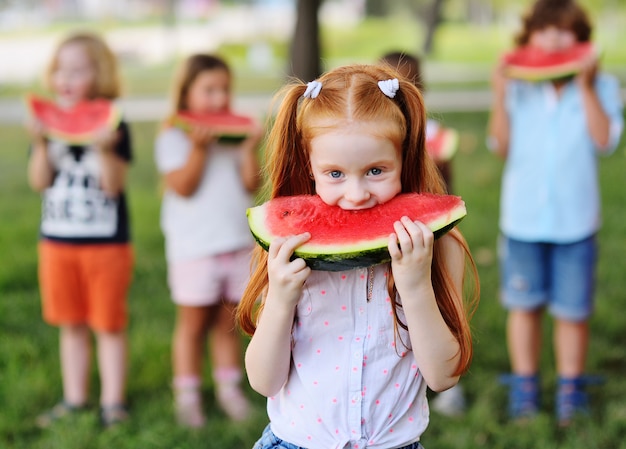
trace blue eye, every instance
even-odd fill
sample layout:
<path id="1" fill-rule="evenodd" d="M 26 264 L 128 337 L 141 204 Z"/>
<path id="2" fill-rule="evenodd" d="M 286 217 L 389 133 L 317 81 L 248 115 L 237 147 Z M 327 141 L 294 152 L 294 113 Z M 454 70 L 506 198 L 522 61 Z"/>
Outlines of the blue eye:
<path id="1" fill-rule="evenodd" d="M 371 174 L 374 175 L 380 175 L 382 172 L 383 171 L 379 168 L 372 168 L 370 171 Z"/>
<path id="2" fill-rule="evenodd" d="M 329 173 L 330 177 L 337 179 L 341 177 L 342 175 L 343 174 L 339 171 L 335 170 L 336 171 L 332 171 Z"/>

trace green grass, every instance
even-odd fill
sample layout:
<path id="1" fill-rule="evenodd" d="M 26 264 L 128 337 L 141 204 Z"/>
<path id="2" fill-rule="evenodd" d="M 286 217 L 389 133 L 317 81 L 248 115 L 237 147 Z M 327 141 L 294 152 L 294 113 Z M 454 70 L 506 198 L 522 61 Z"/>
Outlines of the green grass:
<path id="1" fill-rule="evenodd" d="M 227 421 L 214 403 L 208 374 L 205 390 L 209 426 L 194 433 L 179 429 L 172 423 L 170 345 L 174 311 L 165 282 L 165 266 L 159 222 L 159 182 L 152 160 L 152 147 L 156 124 L 133 124 L 136 158 L 130 176 L 129 192 L 136 259 L 134 281 L 130 295 L 131 322 L 129 330 L 131 348 L 128 396 L 133 418 L 129 424 L 101 433 L 94 412 L 44 432 L 33 427 L 34 417 L 61 397 L 57 330 L 42 323 L 36 275 L 36 251 L 39 198 L 27 188 L 25 174 L 28 141 L 21 128 L 0 125 L 2 148 L 0 155 L 0 261 L 0 436 L 2 449 L 81 449 L 85 448 L 150 449 L 250 448 L 266 423 L 263 398 L 248 390 L 257 412 L 251 422 L 238 426 Z M 441 115 L 437 118 L 461 131 L 460 150 L 454 161 L 454 190 L 466 200 L 469 215 L 460 225 L 477 260 L 482 286 L 481 302 L 474 318 L 475 358 L 470 373 L 461 380 L 468 395 L 469 411 L 463 418 L 445 418 L 434 413 L 422 440 L 427 449 L 492 448 L 575 449 L 626 448 L 626 383 L 623 379 L 626 363 L 623 353 L 624 333 L 625 283 L 626 223 L 624 177 L 626 172 L 625 141 L 614 155 L 600 162 L 604 209 L 604 226 L 600 234 L 601 257 L 598 269 L 597 309 L 593 319 L 588 371 L 606 376 L 607 384 L 593 390 L 593 411 L 591 417 L 567 431 L 557 431 L 552 414 L 554 371 L 548 333 L 544 345 L 542 380 L 545 395 L 544 411 L 537 420 L 522 427 L 505 422 L 506 391 L 496 383 L 498 375 L 509 370 L 503 332 L 505 315 L 497 300 L 498 273 L 495 259 L 499 186 L 502 163 L 484 149 L 485 113 Z M 98 391 L 97 373 L 93 368 L 91 400 L 96 403 Z M 545 332 L 550 332 L 551 322 L 545 319 Z"/>

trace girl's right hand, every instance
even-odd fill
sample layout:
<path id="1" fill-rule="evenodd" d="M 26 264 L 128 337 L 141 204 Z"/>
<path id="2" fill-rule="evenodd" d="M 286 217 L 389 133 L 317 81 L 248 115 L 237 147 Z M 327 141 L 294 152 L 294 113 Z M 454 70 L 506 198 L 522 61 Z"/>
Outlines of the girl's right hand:
<path id="1" fill-rule="evenodd" d="M 217 136 L 211 128 L 204 126 L 193 126 L 188 134 L 191 141 L 194 147 L 205 149 L 207 148 L 209 144 L 216 140 Z"/>
<path id="2" fill-rule="evenodd" d="M 45 145 L 45 128 L 43 124 L 39 121 L 35 119 L 28 119 L 25 124 L 26 129 L 32 141 L 35 146 L 41 145 Z"/>
<path id="3" fill-rule="evenodd" d="M 295 307 L 301 295 L 304 283 L 310 274 L 311 270 L 301 258 L 290 260 L 296 248 L 310 239 L 310 233 L 304 233 L 295 236 L 279 238 L 275 239 L 270 245 L 268 252 L 268 273 L 269 281 L 268 292 L 266 301 L 278 301 L 282 304 Z"/>

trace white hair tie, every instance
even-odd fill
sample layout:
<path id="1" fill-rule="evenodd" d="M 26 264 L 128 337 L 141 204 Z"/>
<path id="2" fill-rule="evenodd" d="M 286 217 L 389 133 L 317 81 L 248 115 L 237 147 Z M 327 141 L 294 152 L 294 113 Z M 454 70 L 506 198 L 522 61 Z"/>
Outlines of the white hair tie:
<path id="1" fill-rule="evenodd" d="M 380 81 L 379 80 L 378 85 L 380 89 L 387 97 L 391 98 L 395 98 L 396 93 L 399 89 L 399 82 L 397 78 L 392 79 Z"/>
<path id="2" fill-rule="evenodd" d="M 310 82 L 309 83 L 308 81 L 306 91 L 304 92 L 303 97 L 313 99 L 317 97 L 322 87 L 322 83 L 316 80 Z"/>

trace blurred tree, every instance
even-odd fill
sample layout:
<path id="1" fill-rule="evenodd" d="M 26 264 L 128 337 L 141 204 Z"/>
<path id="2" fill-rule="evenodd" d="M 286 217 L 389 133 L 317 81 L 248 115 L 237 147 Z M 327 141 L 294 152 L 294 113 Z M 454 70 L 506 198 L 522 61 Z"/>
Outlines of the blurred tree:
<path id="1" fill-rule="evenodd" d="M 442 11 L 444 0 L 433 0 L 426 9 L 422 17 L 425 27 L 425 34 L 422 51 L 424 55 L 428 55 L 432 52 L 434 41 L 435 32 L 442 20 Z"/>
<path id="2" fill-rule="evenodd" d="M 295 28 L 290 50 L 290 57 L 291 63 L 290 74 L 302 80 L 307 81 L 315 79 L 321 74 L 321 57 L 319 25 L 318 13 L 323 0 L 298 0 L 296 14 L 297 14 Z"/>
<path id="3" fill-rule="evenodd" d="M 437 28 L 443 20 L 443 9 L 445 0 L 409 0 L 407 4 L 412 11 L 418 21 L 421 22 L 424 27 L 424 37 L 422 47 L 422 54 L 427 55 L 431 53 L 433 49 L 435 35 Z"/>
<path id="4" fill-rule="evenodd" d="M 365 14 L 368 16 L 382 17 L 388 15 L 390 8 L 390 2 L 383 0 L 365 0 Z"/>

